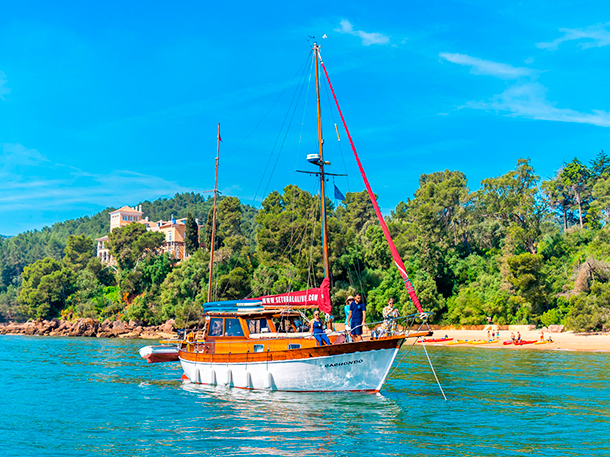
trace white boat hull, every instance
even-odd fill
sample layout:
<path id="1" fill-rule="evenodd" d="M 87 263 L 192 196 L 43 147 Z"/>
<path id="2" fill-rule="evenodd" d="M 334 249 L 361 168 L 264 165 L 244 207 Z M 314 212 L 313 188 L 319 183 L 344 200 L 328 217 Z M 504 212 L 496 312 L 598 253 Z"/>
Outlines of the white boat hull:
<path id="1" fill-rule="evenodd" d="M 260 389 L 284 391 L 365 391 L 376 392 L 380 390 L 397 355 L 398 347 L 300 359 L 275 361 L 217 363 L 193 361 L 180 358 L 181 365 L 190 382 L 212 385 L 220 385 L 248 389 Z"/>

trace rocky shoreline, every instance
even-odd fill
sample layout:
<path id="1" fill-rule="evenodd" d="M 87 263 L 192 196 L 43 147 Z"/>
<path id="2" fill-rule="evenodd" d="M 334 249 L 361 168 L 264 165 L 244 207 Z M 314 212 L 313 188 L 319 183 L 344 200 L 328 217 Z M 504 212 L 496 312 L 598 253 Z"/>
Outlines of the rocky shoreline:
<path id="1" fill-rule="evenodd" d="M 174 320 L 169 320 L 160 326 L 143 326 L 141 322 L 132 321 L 128 322 L 107 320 L 100 322 L 91 318 L 83 318 L 71 321 L 60 319 L 29 321 L 25 323 L 16 323 L 12 322 L 0 324 L 0 334 L 9 335 L 63 336 L 76 337 L 83 337 L 145 339 L 168 339 L 177 337 L 174 327 Z"/>

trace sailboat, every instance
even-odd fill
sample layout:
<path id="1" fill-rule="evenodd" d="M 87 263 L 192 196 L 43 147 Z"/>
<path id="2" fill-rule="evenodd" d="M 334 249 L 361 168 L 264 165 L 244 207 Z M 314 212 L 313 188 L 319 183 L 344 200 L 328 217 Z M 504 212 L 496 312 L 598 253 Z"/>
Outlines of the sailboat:
<path id="1" fill-rule="evenodd" d="M 426 323 L 428 315 L 424 313 L 402 261 L 394 245 L 355 148 L 320 53 L 320 45 L 313 43 L 313 56 L 315 63 L 318 127 L 318 153 L 309 155 L 306 160 L 319 167 L 315 174 L 320 176 L 320 193 L 324 278 L 319 288 L 260 297 L 254 299 L 212 302 L 209 288 L 208 303 L 203 304 L 205 324 L 202 332 L 189 334 L 179 347 L 179 359 L 184 372 L 184 379 L 194 383 L 250 389 L 260 389 L 284 391 L 354 391 L 377 392 L 381 389 L 400 349 L 407 338 L 417 338 L 433 335 Z M 418 313 L 394 319 L 384 332 L 370 332 L 357 341 L 352 340 L 348 331 L 342 333 L 325 330 L 330 344 L 321 345 L 309 331 L 303 310 L 318 308 L 323 314 L 332 312 L 330 296 L 330 273 L 324 185 L 326 178 L 322 133 L 320 103 L 320 67 L 324 73 L 334 99 L 367 190 L 396 265 Z M 210 261 L 210 274 L 214 263 Z"/>

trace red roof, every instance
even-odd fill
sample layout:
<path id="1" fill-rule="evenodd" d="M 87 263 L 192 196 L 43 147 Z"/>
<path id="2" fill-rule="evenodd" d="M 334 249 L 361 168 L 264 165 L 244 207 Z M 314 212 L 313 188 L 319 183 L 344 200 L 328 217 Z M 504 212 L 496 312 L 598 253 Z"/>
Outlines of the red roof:
<path id="1" fill-rule="evenodd" d="M 128 212 L 140 214 L 144 214 L 143 213 L 142 211 L 139 211 L 126 205 L 119 209 L 109 213 L 109 214 L 113 214 L 119 212 Z"/>

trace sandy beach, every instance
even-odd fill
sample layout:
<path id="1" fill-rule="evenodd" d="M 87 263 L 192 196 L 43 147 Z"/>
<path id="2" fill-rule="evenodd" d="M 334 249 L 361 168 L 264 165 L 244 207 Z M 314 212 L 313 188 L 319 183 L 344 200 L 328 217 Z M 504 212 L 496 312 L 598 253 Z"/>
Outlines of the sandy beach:
<path id="1" fill-rule="evenodd" d="M 510 339 L 512 333 L 517 333 L 506 330 L 500 331 L 500 341 L 494 343 L 473 345 L 468 343 L 448 345 L 447 343 L 428 343 L 426 344 L 453 347 L 498 348 L 516 350 L 564 350 L 583 351 L 610 352 L 610 334 L 575 334 L 571 332 L 553 333 L 549 333 L 545 332 L 544 337 L 546 339 L 550 336 L 554 342 L 547 344 L 529 344 L 520 346 L 510 345 L 504 345 L 503 342 Z M 488 340 L 487 331 L 479 330 L 434 330 L 434 336 L 431 338 L 442 338 L 445 336 L 455 339 L 452 341 L 463 340 L 473 341 Z M 521 338 L 528 341 L 535 340 L 540 340 L 540 330 L 532 331 L 521 331 Z"/>

